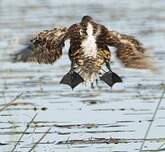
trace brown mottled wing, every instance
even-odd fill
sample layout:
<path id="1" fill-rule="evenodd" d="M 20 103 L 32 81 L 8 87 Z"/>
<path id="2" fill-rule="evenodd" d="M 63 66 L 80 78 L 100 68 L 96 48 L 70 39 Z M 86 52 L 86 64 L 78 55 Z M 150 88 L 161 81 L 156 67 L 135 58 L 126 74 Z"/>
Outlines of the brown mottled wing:
<path id="1" fill-rule="evenodd" d="M 113 46 L 117 48 L 116 52 L 117 56 L 125 66 L 130 68 L 147 69 L 152 69 L 152 64 L 148 57 L 145 56 L 145 49 L 141 43 L 136 39 L 132 36 L 127 35 L 118 33 L 118 32 L 113 31 L 109 31 L 107 35 L 107 44 L 111 46 Z"/>
<path id="2" fill-rule="evenodd" d="M 34 62 L 43 63 L 47 64 L 51 64 L 57 60 L 62 54 L 62 49 L 64 45 L 64 42 L 67 38 L 67 29 L 65 28 L 59 29 L 55 28 L 51 30 L 46 30 L 42 32 L 41 32 L 32 39 L 30 44 L 27 47 L 16 54 L 14 56 L 13 61 Z"/>

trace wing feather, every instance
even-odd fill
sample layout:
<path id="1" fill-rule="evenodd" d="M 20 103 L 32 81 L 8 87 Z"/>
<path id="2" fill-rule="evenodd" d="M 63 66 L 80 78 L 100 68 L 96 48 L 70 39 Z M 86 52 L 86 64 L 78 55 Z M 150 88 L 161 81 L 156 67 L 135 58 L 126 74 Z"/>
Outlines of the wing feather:
<path id="1" fill-rule="evenodd" d="M 109 31 L 107 37 L 107 44 L 111 46 L 113 46 L 117 48 L 116 53 L 117 56 L 125 66 L 130 68 L 147 69 L 152 69 L 153 67 L 151 60 L 147 57 L 145 53 L 146 53 L 146 49 L 144 48 L 142 43 L 137 40 L 137 39 L 132 36 L 119 33 L 115 31 Z"/>
<path id="2" fill-rule="evenodd" d="M 15 54 L 14 53 L 13 61 L 32 62 L 36 62 L 40 63 L 51 64 L 57 60 L 58 59 L 59 59 L 62 54 L 62 49 L 64 45 L 64 42 L 67 38 L 67 28 L 63 28 L 59 29 L 55 28 L 54 29 L 48 30 L 43 31 L 38 34 L 32 39 L 30 44 L 25 48 L 19 52 Z"/>

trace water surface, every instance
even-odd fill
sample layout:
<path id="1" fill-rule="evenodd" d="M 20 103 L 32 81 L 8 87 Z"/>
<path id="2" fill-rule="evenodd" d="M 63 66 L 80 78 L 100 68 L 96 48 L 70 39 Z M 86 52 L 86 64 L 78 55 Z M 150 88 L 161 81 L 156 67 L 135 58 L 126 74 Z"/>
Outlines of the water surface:
<path id="1" fill-rule="evenodd" d="M 165 52 L 164 42 L 165 38 L 165 2 L 162 0 L 142 0 L 134 1 L 128 0 L 120 1 L 110 0 L 96 1 L 92 0 L 88 1 L 74 0 L 60 1 L 49 0 L 45 1 L 27 0 L 1 0 L 0 3 L 0 89 L 0 107 L 2 107 L 21 93 L 24 94 L 5 110 L 0 113 L 0 151 L 6 152 L 11 150 L 31 120 L 33 116 L 37 113 L 36 117 L 14 151 L 28 151 L 41 136 L 51 127 L 51 130 L 35 149 L 38 152 L 88 152 L 94 151 L 99 152 L 138 152 L 143 140 L 144 136 L 162 92 L 165 87 L 165 70 L 164 66 Z M 122 76 L 124 81 L 122 84 L 118 84 L 111 89 L 104 83 L 100 82 L 101 89 L 96 88 L 93 90 L 88 86 L 79 85 L 73 92 L 68 86 L 60 85 L 59 82 L 64 74 L 69 70 L 70 63 L 67 55 L 68 43 L 64 49 L 64 55 L 56 64 L 50 65 L 46 65 L 19 63 L 12 63 L 9 56 L 25 46 L 23 42 L 36 32 L 54 27 L 67 26 L 80 21 L 82 16 L 87 14 L 93 16 L 96 20 L 110 28 L 120 32 L 134 35 L 143 42 L 148 49 L 159 69 L 159 72 L 153 73 L 147 70 L 133 70 L 124 68 L 116 58 L 114 53 L 112 68 L 115 72 Z M 165 115 L 165 100 L 163 99 L 144 146 L 144 150 L 153 150 L 158 149 L 165 141 Z M 113 48 L 110 49 L 114 52 Z"/>

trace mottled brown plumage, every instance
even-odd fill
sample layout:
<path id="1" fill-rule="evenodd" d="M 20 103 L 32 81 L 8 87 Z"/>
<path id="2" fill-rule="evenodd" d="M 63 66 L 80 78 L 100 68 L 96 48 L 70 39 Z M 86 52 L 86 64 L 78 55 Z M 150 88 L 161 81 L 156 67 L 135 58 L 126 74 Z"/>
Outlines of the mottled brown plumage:
<path id="1" fill-rule="evenodd" d="M 118 33 L 118 32 L 113 31 L 109 31 L 107 39 L 107 44 L 108 44 L 117 48 L 116 53 L 117 56 L 125 66 L 130 68 L 147 69 L 153 69 L 153 67 L 152 63 L 149 58 L 149 57 L 146 56 L 146 50 L 141 43 L 132 36 L 127 35 Z"/>
<path id="2" fill-rule="evenodd" d="M 29 61 L 35 62 L 49 64 L 51 64 L 57 60 L 62 54 L 62 48 L 64 45 L 65 35 L 67 31 L 67 28 L 65 28 L 59 29 L 55 28 L 51 30 L 46 30 L 38 34 L 31 40 L 31 44 L 25 49 L 24 49 L 20 52 L 16 53 L 14 57 L 14 61 L 18 61 L 31 62 Z"/>
<path id="3" fill-rule="evenodd" d="M 36 35 L 31 41 L 31 45 L 25 49 L 18 53 L 14 57 L 14 61 L 23 61 L 25 62 L 30 61 L 34 61 L 40 63 L 45 63 L 47 64 L 55 62 L 62 54 L 62 49 L 64 45 L 65 40 L 70 39 L 69 57 L 71 61 L 71 69 L 69 73 L 62 78 L 61 83 L 68 84 L 73 88 L 80 83 L 84 81 L 90 81 L 92 82 L 100 76 L 101 80 L 102 80 L 111 86 L 117 82 L 122 82 L 119 76 L 112 72 L 110 67 L 111 53 L 108 46 L 112 46 L 117 48 L 116 53 L 117 56 L 122 62 L 126 67 L 133 68 L 142 68 L 146 69 L 151 68 L 151 64 L 145 56 L 145 50 L 142 44 L 137 40 L 134 37 L 113 31 L 109 31 L 105 26 L 97 23 L 89 16 L 84 16 L 80 23 L 74 24 L 67 28 L 56 29 L 50 30 L 46 30 Z M 105 73 L 102 69 L 102 64 L 105 64 L 109 71 Z M 76 80 L 74 82 L 74 76 Z"/>

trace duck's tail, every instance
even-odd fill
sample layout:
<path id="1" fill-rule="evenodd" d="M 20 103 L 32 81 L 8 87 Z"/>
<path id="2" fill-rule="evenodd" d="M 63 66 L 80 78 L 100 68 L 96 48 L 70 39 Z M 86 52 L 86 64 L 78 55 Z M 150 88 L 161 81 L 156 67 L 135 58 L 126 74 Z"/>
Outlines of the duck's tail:
<path id="1" fill-rule="evenodd" d="M 92 83 L 97 79 L 99 78 L 99 74 L 101 69 L 101 64 L 99 64 L 97 60 L 93 58 L 88 58 L 84 60 L 83 61 L 83 65 L 82 62 L 77 66 L 76 71 L 84 80 L 85 83 Z"/>
<path id="2" fill-rule="evenodd" d="M 103 60 L 98 60 L 97 58 L 97 60 L 93 58 L 89 58 L 91 59 L 84 60 L 84 64 L 79 66 L 78 67 L 76 72 L 82 77 L 86 85 L 86 83 L 93 83 L 97 78 L 97 80 L 99 79 L 103 81 L 111 87 L 116 83 L 122 82 L 122 80 L 120 76 L 119 76 L 115 73 L 111 71 L 111 70 L 107 72 L 105 71 L 101 68 L 103 63 L 104 63 Z"/>

